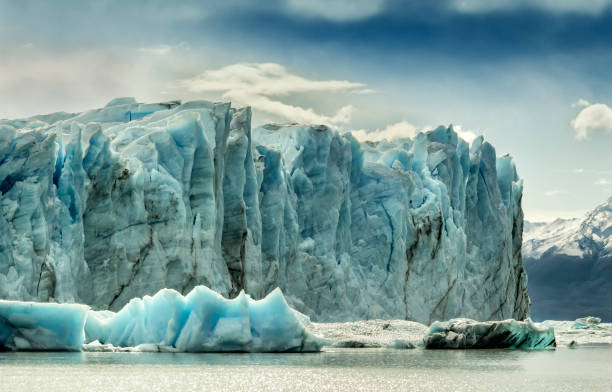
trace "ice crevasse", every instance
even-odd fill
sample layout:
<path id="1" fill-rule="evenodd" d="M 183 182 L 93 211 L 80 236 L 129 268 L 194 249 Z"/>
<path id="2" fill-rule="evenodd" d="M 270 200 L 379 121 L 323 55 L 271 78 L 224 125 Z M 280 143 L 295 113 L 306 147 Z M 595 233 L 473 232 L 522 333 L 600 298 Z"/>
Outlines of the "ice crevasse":
<path id="1" fill-rule="evenodd" d="M 299 318 L 304 316 L 297 313 L 288 306 L 280 290 L 275 290 L 262 300 L 255 301 L 242 292 L 232 300 L 226 299 L 204 286 L 197 286 L 186 297 L 172 289 L 165 289 L 152 296 L 133 299 L 118 312 L 91 310 L 85 305 L 0 301 L 0 349 L 11 350 L 57 350 L 80 351 L 85 343 L 85 349 L 133 348 L 142 351 L 205 352 L 303 352 L 318 351 L 326 341 L 311 334 L 304 328 Z"/>
<path id="2" fill-rule="evenodd" d="M 463 316 L 481 320 L 527 317 L 530 308 L 520 250 L 523 219 L 521 207 L 522 185 L 510 156 L 497 156 L 494 148 L 480 137 L 469 145 L 450 127 L 440 127 L 407 139 L 364 143 L 321 125 L 267 125 L 251 130 L 251 109 L 204 101 L 142 104 L 132 99 L 118 99 L 99 109 L 74 114 L 57 113 L 16 120 L 0 120 L 0 299 L 87 304 L 97 310 L 119 311 L 131 300 L 169 288 L 188 297 L 196 286 L 204 285 L 226 297 L 236 297 L 242 290 L 256 300 L 280 287 L 290 305 L 318 322 L 381 318 L 414 320 L 424 324 Z"/>

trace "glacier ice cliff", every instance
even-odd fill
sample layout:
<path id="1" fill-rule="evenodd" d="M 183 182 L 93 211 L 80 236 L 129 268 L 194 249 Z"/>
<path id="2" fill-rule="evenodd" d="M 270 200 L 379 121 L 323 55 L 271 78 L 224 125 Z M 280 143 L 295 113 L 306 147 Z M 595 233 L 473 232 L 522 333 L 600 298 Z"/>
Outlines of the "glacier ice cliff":
<path id="1" fill-rule="evenodd" d="M 117 99 L 100 109 L 77 114 L 58 113 L 17 120 L 0 120 L 0 299 L 87 303 L 96 309 L 118 311 L 132 298 L 151 294 L 168 287 L 184 295 L 200 284 L 232 298 L 242 290 L 254 298 L 261 298 L 279 286 L 292 306 L 319 321 L 382 318 L 408 319 L 424 323 L 461 316 L 485 320 L 527 317 L 529 310 L 526 276 L 521 261 L 522 210 L 521 205 L 522 185 L 510 156 L 497 157 L 494 147 L 479 137 L 470 146 L 449 127 L 441 127 L 409 139 L 360 143 L 349 134 L 341 134 L 324 126 L 268 125 L 252 130 L 250 108 L 234 109 L 229 104 L 200 101 L 141 104 L 132 99 Z"/>
<path id="2" fill-rule="evenodd" d="M 41 303 L 0 300 L 0 349 L 45 351 L 50 350 L 78 351 L 82 349 L 113 350 L 125 348 L 141 351 L 200 352 L 317 352 L 327 341 L 308 332 L 303 325 L 308 319 L 290 308 L 278 288 L 257 302 L 242 292 L 235 298 L 230 300 L 203 286 L 197 286 L 188 295 L 183 296 L 175 290 L 163 289 L 152 297 L 134 298 L 117 313 L 109 311 L 92 311 L 85 305 Z"/>

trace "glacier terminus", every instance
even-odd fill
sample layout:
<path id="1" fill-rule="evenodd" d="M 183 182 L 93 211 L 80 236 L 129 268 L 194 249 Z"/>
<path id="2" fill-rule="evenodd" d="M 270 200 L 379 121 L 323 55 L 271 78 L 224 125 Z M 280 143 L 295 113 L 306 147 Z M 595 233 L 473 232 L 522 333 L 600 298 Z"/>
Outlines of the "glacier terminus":
<path id="1" fill-rule="evenodd" d="M 243 291 L 255 300 L 263 298 L 279 286 L 290 306 L 318 321 L 342 321 L 380 318 L 413 320 L 424 324 L 463 316 L 479 320 L 524 319 L 529 313 L 527 282 L 521 259 L 523 216 L 521 207 L 522 185 L 510 156 L 497 157 L 495 149 L 481 137 L 468 145 L 451 127 L 440 127 L 407 139 L 361 143 L 349 133 L 341 133 L 322 125 L 273 124 L 251 129 L 251 108 L 232 108 L 230 104 L 201 101 L 142 104 L 128 97 L 111 101 L 106 107 L 77 114 L 57 113 L 16 120 L 0 120 L 0 299 L 86 304 L 99 311 L 122 309 L 132 298 L 152 295 L 165 288 L 184 296 L 201 284 L 231 299 Z"/>

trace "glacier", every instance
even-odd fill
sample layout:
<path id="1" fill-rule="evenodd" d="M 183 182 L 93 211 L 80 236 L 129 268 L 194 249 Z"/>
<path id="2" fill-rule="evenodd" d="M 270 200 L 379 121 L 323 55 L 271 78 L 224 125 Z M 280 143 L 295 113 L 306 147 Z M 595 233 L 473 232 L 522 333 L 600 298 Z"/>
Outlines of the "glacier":
<path id="1" fill-rule="evenodd" d="M 430 349 L 475 349 L 492 348 L 515 349 L 543 349 L 556 346 L 554 328 L 549 326 L 535 324 L 529 320 L 519 321 L 513 319 L 497 321 L 482 322 L 461 318 L 442 322 L 436 322 L 431 325 L 424 339 L 424 347 Z"/>
<path id="2" fill-rule="evenodd" d="M 523 216 L 521 207 L 522 183 L 510 156 L 497 156 L 495 148 L 481 137 L 468 145 L 450 125 L 396 141 L 359 142 L 349 133 L 344 134 L 322 125 L 272 124 L 251 129 L 251 108 L 233 108 L 230 104 L 201 101 L 142 104 L 129 97 L 111 101 L 106 107 L 80 113 L 57 113 L 16 120 L 0 120 L 0 299 L 86 304 L 97 310 L 119 311 L 134 297 L 145 297 L 167 287 L 184 296 L 200 284 L 233 299 L 243 290 L 254 299 L 263 298 L 279 286 L 290 306 L 318 321 L 342 321 L 379 318 L 413 320 L 424 324 L 461 316 L 482 320 L 528 317 L 527 279 L 521 258 Z"/>
<path id="3" fill-rule="evenodd" d="M 278 288 L 261 300 L 254 300 L 242 292 L 235 298 L 230 300 L 203 286 L 196 286 L 186 297 L 171 289 L 162 289 L 152 297 L 134 298 L 117 313 L 109 311 L 95 311 L 84 305 L 41 303 L 0 300 L 0 350 L 35 350 L 40 351 L 57 350 L 78 351 L 82 350 L 127 348 L 142 351 L 195 352 L 317 352 L 328 341 L 311 334 L 302 325 L 309 319 L 290 308 Z"/>

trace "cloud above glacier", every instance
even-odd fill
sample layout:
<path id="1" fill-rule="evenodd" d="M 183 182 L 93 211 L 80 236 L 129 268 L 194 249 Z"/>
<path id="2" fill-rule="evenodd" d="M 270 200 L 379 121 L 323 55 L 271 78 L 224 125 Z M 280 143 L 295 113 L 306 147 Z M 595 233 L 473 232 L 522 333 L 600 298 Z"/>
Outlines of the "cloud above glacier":
<path id="1" fill-rule="evenodd" d="M 580 101 L 582 107 L 583 107 L 576 117 L 571 123 L 575 133 L 575 138 L 579 140 L 588 140 L 591 134 L 599 132 L 602 133 L 612 133 L 612 108 L 605 104 L 600 103 L 590 104 L 584 100 Z"/>
<path id="2" fill-rule="evenodd" d="M 372 131 L 362 129 L 349 131 L 358 141 L 371 141 L 392 140 L 409 137 L 412 138 L 421 131 L 414 125 L 406 121 L 402 121 L 397 123 L 391 124 L 382 129 L 379 129 Z"/>
<path id="3" fill-rule="evenodd" d="M 350 132 L 358 141 L 376 141 L 387 140 L 391 141 L 403 138 L 414 138 L 419 132 L 423 132 L 429 129 L 434 129 L 430 126 L 418 127 L 404 120 L 399 122 L 388 125 L 384 128 L 371 131 L 363 129 L 355 130 L 351 130 Z M 462 125 L 452 125 L 453 128 L 458 135 L 460 137 L 469 143 L 473 142 L 477 137 L 477 132 L 470 130 L 463 130 Z"/>
<path id="4" fill-rule="evenodd" d="M 218 69 L 204 71 L 198 75 L 180 80 L 176 83 L 175 88 L 188 90 L 192 93 L 219 93 L 223 99 L 230 100 L 240 105 L 250 105 L 255 109 L 291 121 L 306 123 L 328 124 L 335 125 L 349 123 L 355 108 L 352 104 L 343 106 L 334 114 L 328 115 L 317 113 L 314 109 L 284 102 L 281 98 L 300 93 L 355 93 L 362 94 L 364 90 L 364 84 L 345 80 L 314 80 L 289 72 L 283 65 L 275 63 L 238 63 L 225 66 Z"/>

